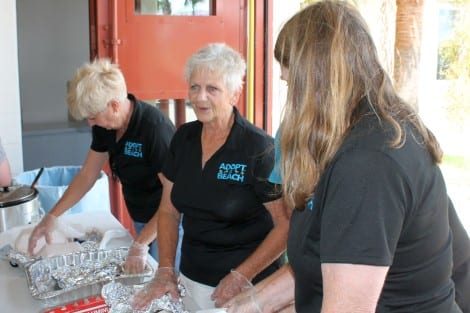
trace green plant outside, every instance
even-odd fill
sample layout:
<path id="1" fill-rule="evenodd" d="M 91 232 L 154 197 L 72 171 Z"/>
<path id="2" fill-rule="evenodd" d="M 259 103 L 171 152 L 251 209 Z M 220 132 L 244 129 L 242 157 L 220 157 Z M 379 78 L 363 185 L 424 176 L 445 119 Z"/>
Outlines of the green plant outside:
<path id="1" fill-rule="evenodd" d="M 460 155 L 444 155 L 442 162 L 442 164 L 449 166 L 450 166 L 464 170 L 469 170 L 470 172 L 470 156 Z"/>
<path id="2" fill-rule="evenodd" d="M 449 2 L 455 7 L 457 14 L 453 26 L 451 36 L 445 41 L 440 44 L 439 51 L 439 55 L 441 66 L 439 70 L 438 77 L 449 81 L 449 88 L 447 94 L 447 98 L 448 102 L 446 108 L 448 118 L 453 121 L 456 127 L 463 128 L 470 116 L 470 101 L 468 97 L 470 93 L 470 34 L 468 30 L 470 26 L 470 9 L 468 0 L 457 0 Z"/>

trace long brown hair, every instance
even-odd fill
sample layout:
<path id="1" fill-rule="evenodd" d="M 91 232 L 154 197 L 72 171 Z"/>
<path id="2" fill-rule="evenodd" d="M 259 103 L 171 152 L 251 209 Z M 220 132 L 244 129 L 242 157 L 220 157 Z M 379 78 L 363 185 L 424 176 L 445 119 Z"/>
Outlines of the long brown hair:
<path id="1" fill-rule="evenodd" d="M 337 151 L 350 129 L 362 116 L 357 107 L 361 99 L 368 98 L 371 109 L 378 118 L 393 127 L 395 135 L 389 146 L 399 148 L 404 144 L 405 137 L 404 122 L 411 123 L 417 130 L 435 162 L 441 162 L 442 152 L 436 139 L 423 123 L 413 108 L 399 97 L 393 87 L 390 79 L 380 63 L 374 43 L 364 20 L 354 7 L 343 1 L 321 1 L 303 9 L 286 22 L 277 38 L 274 54 L 279 63 L 288 68 L 288 89 L 286 103 L 280 128 L 281 164 L 281 172 L 283 179 L 283 192 L 290 205 L 300 208 L 312 197 L 321 175 Z"/>

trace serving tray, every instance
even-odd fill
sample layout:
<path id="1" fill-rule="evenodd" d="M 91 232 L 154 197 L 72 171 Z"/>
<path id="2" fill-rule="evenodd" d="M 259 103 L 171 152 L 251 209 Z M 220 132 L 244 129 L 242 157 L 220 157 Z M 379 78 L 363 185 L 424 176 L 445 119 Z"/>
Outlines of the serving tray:
<path id="1" fill-rule="evenodd" d="M 140 274 L 124 274 L 123 267 L 129 248 L 116 248 L 118 249 L 104 250 L 82 251 L 38 260 L 29 264 L 25 268 L 26 276 L 29 289 L 33 298 L 43 301 L 49 305 L 55 305 L 69 302 L 100 294 L 102 286 L 106 283 L 112 281 L 119 281 L 126 284 L 141 284 L 147 281 L 153 276 L 154 268 L 147 262 L 145 271 Z M 113 270 L 109 271 L 109 263 Z M 70 276 L 73 281 L 67 280 Z M 62 278 L 65 279 L 65 284 Z"/>

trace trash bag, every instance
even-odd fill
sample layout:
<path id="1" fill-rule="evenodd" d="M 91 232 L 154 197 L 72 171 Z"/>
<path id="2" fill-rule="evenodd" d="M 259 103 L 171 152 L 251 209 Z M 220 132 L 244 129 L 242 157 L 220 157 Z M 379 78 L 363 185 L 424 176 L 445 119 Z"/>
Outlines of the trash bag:
<path id="1" fill-rule="evenodd" d="M 43 172 L 35 186 L 39 193 L 38 198 L 42 208 L 46 213 L 50 211 L 66 190 L 74 177 L 80 170 L 82 166 L 58 166 L 54 167 L 44 168 Z M 93 187 L 83 196 L 81 200 L 63 214 L 69 214 L 85 212 L 110 211 L 110 204 L 108 178 L 104 171 L 101 172 Z M 14 184 L 27 185 L 31 185 L 39 170 L 40 169 L 24 172 L 13 178 Z"/>

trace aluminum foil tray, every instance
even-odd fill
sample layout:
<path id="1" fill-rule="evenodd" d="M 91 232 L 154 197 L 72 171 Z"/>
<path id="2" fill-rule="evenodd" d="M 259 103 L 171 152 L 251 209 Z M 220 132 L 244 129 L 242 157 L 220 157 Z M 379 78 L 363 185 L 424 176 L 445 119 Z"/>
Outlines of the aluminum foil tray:
<path id="1" fill-rule="evenodd" d="M 141 284 L 152 278 L 155 269 L 147 262 L 145 273 L 137 274 L 124 274 L 122 269 L 128 252 L 128 248 L 117 248 L 119 249 L 105 250 L 84 251 L 42 259 L 29 264 L 25 268 L 28 286 L 33 298 L 41 300 L 49 305 L 57 305 L 73 301 L 100 294 L 102 286 L 111 281 L 118 281 L 127 284 Z"/>

